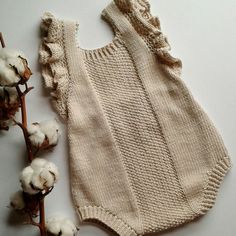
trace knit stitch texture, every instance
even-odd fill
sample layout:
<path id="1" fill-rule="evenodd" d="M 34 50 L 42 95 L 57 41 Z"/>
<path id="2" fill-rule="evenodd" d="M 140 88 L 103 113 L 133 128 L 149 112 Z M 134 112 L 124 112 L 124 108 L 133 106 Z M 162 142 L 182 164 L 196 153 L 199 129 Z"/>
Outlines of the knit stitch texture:
<path id="1" fill-rule="evenodd" d="M 45 86 L 51 89 L 53 103 L 58 113 L 67 125 L 70 154 L 71 187 L 75 207 L 82 221 L 98 221 L 122 236 L 144 235 L 153 232 L 158 232 L 181 225 L 205 214 L 214 204 L 218 189 L 225 175 L 231 166 L 229 156 L 221 137 L 207 115 L 194 98 L 181 77 L 182 64 L 180 59 L 173 57 L 170 53 L 170 46 L 161 29 L 159 19 L 151 15 L 149 3 L 145 0 L 114 0 L 102 11 L 102 16 L 113 28 L 115 35 L 111 43 L 99 49 L 89 50 L 80 48 L 76 39 L 78 28 L 78 22 L 57 19 L 50 13 L 45 13 L 41 22 L 43 37 L 39 52 Z"/>

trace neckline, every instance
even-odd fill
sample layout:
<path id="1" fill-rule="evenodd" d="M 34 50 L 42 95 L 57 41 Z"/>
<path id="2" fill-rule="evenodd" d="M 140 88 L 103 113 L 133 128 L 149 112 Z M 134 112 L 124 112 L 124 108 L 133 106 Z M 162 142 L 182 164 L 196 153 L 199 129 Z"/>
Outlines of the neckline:
<path id="1" fill-rule="evenodd" d="M 74 36 L 75 46 L 78 52 L 80 53 L 88 59 L 95 59 L 104 58 L 108 56 L 113 54 L 118 48 L 120 46 L 123 44 L 122 38 L 119 32 L 115 27 L 114 24 L 110 18 L 106 13 L 110 5 L 114 4 L 113 1 L 109 4 L 103 9 L 100 15 L 100 16 L 108 25 L 112 31 L 114 35 L 111 41 L 105 45 L 97 48 L 92 49 L 88 49 L 80 47 L 79 38 L 79 24 L 77 20 L 76 23 L 75 34 Z"/>
<path id="2" fill-rule="evenodd" d="M 94 60 L 101 58 L 105 58 L 111 55 L 123 44 L 122 41 L 122 40 L 119 35 L 115 35 L 112 40 L 107 44 L 101 47 L 93 49 L 85 49 L 80 47 L 77 39 L 77 45 L 76 47 L 78 52 L 82 54 L 86 59 L 91 60 L 89 59 Z M 76 34 L 77 36 L 77 31 Z"/>

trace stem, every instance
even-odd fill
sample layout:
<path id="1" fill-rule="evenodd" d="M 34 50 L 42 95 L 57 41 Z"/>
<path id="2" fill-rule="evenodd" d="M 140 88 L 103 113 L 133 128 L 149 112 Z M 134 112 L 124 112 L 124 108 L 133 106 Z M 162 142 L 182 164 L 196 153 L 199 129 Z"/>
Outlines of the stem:
<path id="1" fill-rule="evenodd" d="M 45 212 L 44 203 L 44 199 L 45 198 L 41 199 L 39 204 L 40 216 L 40 230 L 41 236 L 46 236 L 47 234 L 46 230 L 45 217 Z"/>
<path id="2" fill-rule="evenodd" d="M 29 163 L 30 161 L 31 163 L 34 157 L 33 156 L 33 154 L 32 147 L 28 137 L 27 128 L 27 116 L 26 109 L 25 96 L 21 91 L 19 87 L 19 85 L 17 85 L 16 88 L 18 95 L 18 96 L 20 100 L 21 108 L 21 112 L 22 122 L 21 126 L 23 133 L 27 150 L 28 156 Z"/>

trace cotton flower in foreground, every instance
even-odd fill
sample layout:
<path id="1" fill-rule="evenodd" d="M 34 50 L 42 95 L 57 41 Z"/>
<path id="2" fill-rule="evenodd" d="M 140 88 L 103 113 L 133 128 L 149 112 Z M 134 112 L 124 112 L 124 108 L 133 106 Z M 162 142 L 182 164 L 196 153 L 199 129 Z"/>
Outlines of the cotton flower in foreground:
<path id="1" fill-rule="evenodd" d="M 46 224 L 47 231 L 53 235 L 68 236 L 74 236 L 79 229 L 75 225 L 70 219 L 60 216 L 56 216 L 49 218 L 49 219 Z"/>
<path id="2" fill-rule="evenodd" d="M 45 149 L 55 146 L 58 142 L 58 141 L 60 134 L 60 128 L 58 123 L 54 118 L 53 120 L 49 120 L 43 121 L 39 123 L 35 123 L 31 124 L 28 128 L 29 139 L 31 143 L 34 147 Z"/>
<path id="3" fill-rule="evenodd" d="M 25 204 L 23 192 L 21 190 L 16 192 L 10 197 L 10 204 L 13 209 L 18 210 L 23 210 L 25 208 Z"/>
<path id="4" fill-rule="evenodd" d="M 0 51 L 0 85 L 5 86 L 13 86 L 18 83 L 25 81 L 27 81 L 31 75 L 32 74 L 28 66 L 27 60 L 25 58 L 24 54 L 21 52 L 16 50 L 5 48 L 1 48 Z"/>
<path id="5" fill-rule="evenodd" d="M 30 194 L 36 194 L 44 190 L 46 190 L 54 186 L 54 185 L 57 181 L 59 176 L 58 168 L 55 164 L 44 159 L 38 158 L 37 158 L 32 161 L 31 165 L 23 169 L 20 176 L 20 180 L 23 191 Z"/>

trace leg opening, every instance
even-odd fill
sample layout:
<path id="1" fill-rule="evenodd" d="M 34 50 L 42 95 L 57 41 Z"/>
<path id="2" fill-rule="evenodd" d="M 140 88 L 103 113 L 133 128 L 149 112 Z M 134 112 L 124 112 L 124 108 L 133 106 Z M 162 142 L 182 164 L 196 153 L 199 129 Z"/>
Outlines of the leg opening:
<path id="1" fill-rule="evenodd" d="M 90 222 L 98 224 L 111 232 L 116 236 L 138 236 L 138 235 L 134 229 L 121 219 L 113 213 L 106 209 L 100 206 L 83 206 L 85 207 L 80 207 L 78 208 L 78 212 L 80 216 L 82 222 Z"/>

